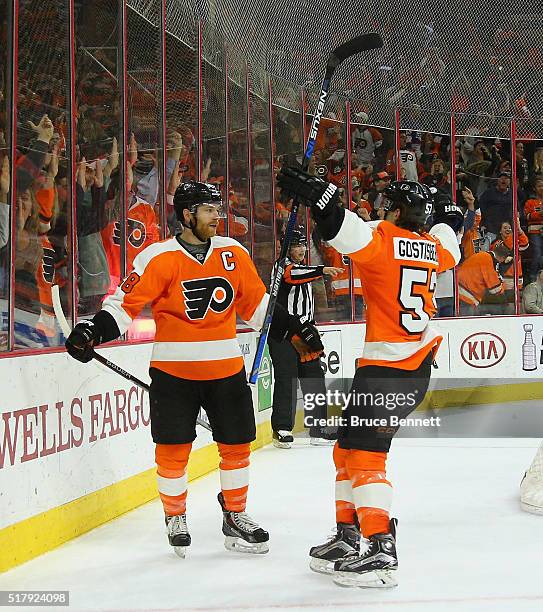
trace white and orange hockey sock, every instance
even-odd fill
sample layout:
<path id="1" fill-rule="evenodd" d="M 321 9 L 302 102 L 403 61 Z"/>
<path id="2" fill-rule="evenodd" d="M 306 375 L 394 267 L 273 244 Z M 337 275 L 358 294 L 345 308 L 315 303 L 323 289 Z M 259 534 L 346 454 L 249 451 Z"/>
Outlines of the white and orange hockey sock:
<path id="1" fill-rule="evenodd" d="M 156 444 L 155 451 L 155 458 L 157 466 L 157 481 L 159 494 L 162 502 L 165 514 L 169 516 L 184 514 L 186 510 L 187 486 L 187 465 L 192 446 L 191 442 L 186 444 Z"/>
<path id="2" fill-rule="evenodd" d="M 389 512 L 392 501 L 392 485 L 386 478 L 386 463 L 387 453 L 350 449 L 348 453 L 345 464 L 351 482 L 354 502 L 362 534 L 366 538 L 378 533 L 389 533 Z"/>
<path id="3" fill-rule="evenodd" d="M 345 465 L 349 450 L 341 449 L 336 441 L 333 452 L 333 458 L 336 469 L 335 496 L 336 523 L 341 523 L 354 524 L 356 513 L 351 482 Z"/>
<path id="4" fill-rule="evenodd" d="M 221 486 L 223 496 L 226 509 L 235 512 L 244 512 L 246 505 L 247 495 L 249 482 L 250 444 L 236 444 L 230 445 L 221 443 L 217 443 L 221 460 L 219 465 Z"/>

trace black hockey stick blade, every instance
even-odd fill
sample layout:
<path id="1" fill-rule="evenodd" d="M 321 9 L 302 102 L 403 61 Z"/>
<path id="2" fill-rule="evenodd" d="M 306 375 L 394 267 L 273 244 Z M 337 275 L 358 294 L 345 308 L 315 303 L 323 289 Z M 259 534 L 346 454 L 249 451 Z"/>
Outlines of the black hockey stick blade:
<path id="1" fill-rule="evenodd" d="M 380 48 L 383 46 L 383 40 L 379 33 L 370 33 L 358 36 L 344 43 L 331 52 L 327 67 L 335 68 L 346 59 L 358 53 Z"/>

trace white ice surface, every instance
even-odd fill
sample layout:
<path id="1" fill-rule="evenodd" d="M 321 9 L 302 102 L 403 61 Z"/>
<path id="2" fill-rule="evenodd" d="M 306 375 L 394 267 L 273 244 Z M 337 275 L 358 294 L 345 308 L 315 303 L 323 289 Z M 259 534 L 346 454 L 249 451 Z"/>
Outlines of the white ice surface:
<path id="1" fill-rule="evenodd" d="M 167 544 L 160 503 L 155 500 L 45 555 L 1 575 L 0 589 L 69 589 L 71 600 L 70 610 L 214 610 L 274 610 L 305 611 L 311 610 L 480 611 L 543 611 L 543 517 L 521 512 L 518 499 L 518 484 L 540 441 L 533 439 L 396 439 L 388 465 L 395 492 L 393 514 L 398 517 L 399 586 L 392 590 L 343 589 L 334 585 L 329 577 L 313 573 L 308 569 L 308 549 L 324 541 L 334 523 L 332 448 L 310 447 L 304 438 L 288 451 L 268 447 L 253 454 L 248 510 L 271 534 L 269 554 L 261 556 L 230 553 L 223 548 L 220 512 L 216 497 L 220 482 L 216 472 L 189 485 L 188 520 L 193 542 L 184 561 L 175 556 Z"/>

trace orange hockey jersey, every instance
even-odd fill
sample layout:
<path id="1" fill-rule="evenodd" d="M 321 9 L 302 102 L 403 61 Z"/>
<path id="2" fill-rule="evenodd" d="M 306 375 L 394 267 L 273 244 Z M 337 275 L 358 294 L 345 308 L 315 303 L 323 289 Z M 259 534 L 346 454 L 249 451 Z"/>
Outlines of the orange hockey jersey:
<path id="1" fill-rule="evenodd" d="M 332 267 L 343 268 L 343 272 L 332 278 L 331 282 L 331 286 L 336 296 L 349 295 L 350 291 L 350 271 L 351 261 L 347 256 L 340 253 L 335 249 L 323 242 L 323 252 L 327 265 Z M 353 272 L 353 290 L 355 295 L 363 295 L 359 269 L 354 265 Z"/>
<path id="2" fill-rule="evenodd" d="M 243 368 L 243 359 L 236 336 L 236 313 L 253 329 L 261 329 L 268 301 L 266 290 L 247 251 L 235 239 L 214 236 L 203 264 L 192 256 L 173 238 L 149 246 L 135 258 L 133 271 L 110 297 L 104 301 L 103 308 L 113 316 L 121 333 L 125 332 L 146 304 L 151 303 L 153 317 L 156 323 L 156 333 L 150 365 L 177 377 L 194 380 L 209 380 L 232 376 Z"/>
<path id="3" fill-rule="evenodd" d="M 338 233 L 328 244 L 349 257 L 359 269 L 367 311 L 366 335 L 362 358 L 358 360 L 358 366 L 373 365 L 392 367 L 405 370 L 415 370 L 431 350 L 436 351 L 442 338 L 427 325 L 437 310 L 433 295 L 438 273 L 454 267 L 460 259 L 460 253 L 455 234 L 449 226 L 442 224 L 435 225 L 429 233 L 418 234 L 398 227 L 386 221 L 366 223 L 354 213 L 345 210 L 345 217 Z"/>
<path id="4" fill-rule="evenodd" d="M 524 206 L 524 210 L 528 223 L 528 234 L 541 234 L 543 229 L 543 202 L 535 197 L 526 201 Z"/>
<path id="5" fill-rule="evenodd" d="M 475 212 L 475 219 L 472 227 L 464 231 L 462 238 L 462 246 L 464 259 L 467 259 L 476 253 L 480 252 L 483 244 L 483 239 L 479 231 L 481 219 L 481 212 L 479 208 Z"/>
<path id="6" fill-rule="evenodd" d="M 135 257 L 149 245 L 156 242 L 160 239 L 160 235 L 155 213 L 153 206 L 136 196 L 136 201 L 129 207 L 127 214 L 127 241 L 126 248 L 127 270 L 132 269 Z M 112 222 L 101 231 L 102 238 L 110 272 L 111 282 L 110 293 L 116 287 L 120 279 L 120 247 L 122 232 L 119 220 Z"/>
<path id="7" fill-rule="evenodd" d="M 519 254 L 517 262 L 518 287 L 522 290 L 523 284 L 523 278 L 521 252 L 527 250 L 529 243 L 528 237 L 521 229 L 518 234 L 518 248 Z M 514 269 L 512 261 L 511 263 L 505 270 L 501 270 L 505 290 L 514 290 Z M 490 248 L 493 252 L 497 246 L 501 244 L 505 245 L 513 255 L 514 251 L 513 244 L 513 234 L 511 232 L 504 240 L 497 238 L 490 246 Z"/>
<path id="8" fill-rule="evenodd" d="M 485 251 L 481 251 L 466 259 L 458 269 L 459 299 L 465 303 L 475 306 L 479 305 L 487 290 L 492 294 L 500 294 L 504 292 L 504 286 L 495 268 L 495 261 L 491 254 Z"/>

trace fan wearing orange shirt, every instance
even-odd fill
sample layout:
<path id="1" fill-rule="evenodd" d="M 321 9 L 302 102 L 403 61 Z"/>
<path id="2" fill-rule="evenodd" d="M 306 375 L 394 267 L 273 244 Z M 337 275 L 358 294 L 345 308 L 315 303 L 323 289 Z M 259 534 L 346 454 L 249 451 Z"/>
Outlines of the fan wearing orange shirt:
<path id="1" fill-rule="evenodd" d="M 245 513 L 249 476 L 250 443 L 255 439 L 255 422 L 251 391 L 247 384 L 243 359 L 236 335 L 236 316 L 255 329 L 261 329 L 269 297 L 248 253 L 235 239 L 217 236 L 222 201 L 220 192 L 211 184 L 189 181 L 178 187 L 174 196 L 174 209 L 184 231 L 172 238 L 152 244 L 136 256 L 133 269 L 114 294 L 107 297 L 101 310 L 91 319 L 77 324 L 66 341 L 66 347 L 71 356 L 85 363 L 93 358 L 92 347 L 113 339 L 125 332 L 146 304 L 151 303 L 156 329 L 150 369 L 150 416 L 157 468 L 158 489 L 165 513 L 169 542 L 181 557 L 191 542 L 186 520 L 187 467 L 200 406 L 206 411 L 220 456 L 221 491 L 219 501 L 223 511 L 223 530 L 227 550 L 254 553 L 268 552 L 268 534 Z M 281 308 L 275 310 L 269 334 L 280 342 L 287 337 L 302 356 L 322 354 L 323 346 L 316 327 Z"/>
<path id="2" fill-rule="evenodd" d="M 458 277 L 460 308 L 460 316 L 474 316 L 478 314 L 479 307 L 486 295 L 493 296 L 500 296 L 504 294 L 505 286 L 502 279 L 496 270 L 497 264 L 503 264 L 510 255 L 509 249 L 500 243 L 491 252 L 481 251 L 472 255 L 458 267 Z"/>
<path id="3" fill-rule="evenodd" d="M 334 582 L 343 586 L 388 587 L 396 585 L 395 519 L 388 518 L 393 489 L 386 477 L 386 460 L 392 439 L 398 428 L 397 420 L 408 416 L 423 399 L 428 387 L 432 360 L 443 338 L 428 324 L 436 311 L 434 296 L 437 274 L 455 266 L 460 261 L 460 251 L 454 230 L 444 223 L 437 224 L 427 233 L 423 229 L 433 210 L 433 195 L 428 187 L 412 181 L 394 181 L 384 192 L 385 220 L 368 223 L 352 212 L 338 205 L 337 187 L 292 167 L 283 169 L 278 178 L 280 187 L 311 207 L 311 212 L 324 240 L 341 253 L 348 255 L 360 273 L 367 310 L 367 321 L 364 347 L 343 412 L 338 441 L 334 449 L 334 461 L 336 468 L 336 534 L 331 540 L 310 550 L 310 567 L 315 571 L 333 574 Z M 369 539 L 369 548 L 360 556 L 358 523 L 364 537 Z M 379 397 L 392 398 L 385 408 Z"/>
<path id="4" fill-rule="evenodd" d="M 514 247 L 514 239 L 512 227 L 510 221 L 505 221 L 501 224 L 499 233 L 496 239 L 490 244 L 490 250 L 494 250 L 499 244 L 503 244 L 509 251 L 510 255 L 501 267 L 500 272 L 503 280 L 505 291 L 512 294 L 507 297 L 514 299 L 514 278 L 515 274 L 513 261 Z M 521 253 L 527 250 L 529 245 L 529 241 L 520 224 L 520 220 L 517 216 L 518 256 L 516 263 L 517 271 L 517 281 L 519 292 L 523 286 L 523 278 Z"/>

